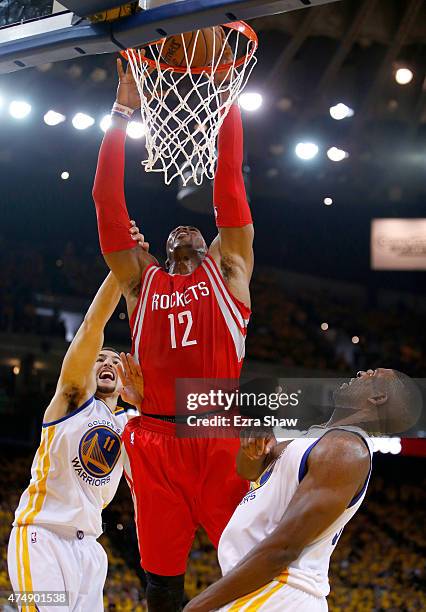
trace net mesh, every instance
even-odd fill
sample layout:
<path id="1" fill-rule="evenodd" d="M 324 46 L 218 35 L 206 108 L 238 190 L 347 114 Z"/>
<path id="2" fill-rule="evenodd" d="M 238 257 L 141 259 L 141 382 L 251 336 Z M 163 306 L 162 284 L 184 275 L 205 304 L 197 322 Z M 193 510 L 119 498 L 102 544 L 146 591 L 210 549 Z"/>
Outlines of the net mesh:
<path id="1" fill-rule="evenodd" d="M 182 38 L 186 66 L 180 73 L 172 66 L 165 65 L 162 58 L 165 41 L 150 44 L 145 50 L 127 50 L 127 56 L 140 94 L 142 120 L 146 128 L 146 139 L 147 159 L 142 162 L 146 172 L 160 172 L 164 174 L 165 183 L 169 184 L 178 177 L 184 186 L 192 182 L 199 186 L 205 178 L 213 180 L 216 166 L 216 139 L 221 126 L 230 108 L 244 88 L 257 61 L 254 53 L 257 46 L 257 39 L 248 38 L 235 24 L 228 24 L 224 29 L 224 36 L 219 45 L 213 31 L 212 56 L 208 66 L 199 73 L 194 73 L 191 69 L 200 31 L 196 32 L 195 42 L 189 55 Z M 232 50 L 233 58 L 229 63 L 226 50 Z M 151 63 L 144 62 L 144 53 L 151 58 Z M 229 66 L 223 70 L 225 58 Z"/>

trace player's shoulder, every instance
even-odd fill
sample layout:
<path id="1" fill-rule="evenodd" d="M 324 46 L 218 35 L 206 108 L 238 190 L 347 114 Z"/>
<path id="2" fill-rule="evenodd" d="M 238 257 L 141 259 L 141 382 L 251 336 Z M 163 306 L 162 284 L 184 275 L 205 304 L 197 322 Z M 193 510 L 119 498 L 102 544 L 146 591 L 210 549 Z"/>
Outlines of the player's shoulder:
<path id="1" fill-rule="evenodd" d="M 142 267 L 142 273 L 140 283 L 143 283 L 144 279 L 149 275 L 150 277 L 154 271 L 157 274 L 162 272 L 166 273 L 158 261 L 155 257 L 148 253 L 144 253 L 144 258 Z"/>
<path id="2" fill-rule="evenodd" d="M 142 249 L 140 249 L 139 254 L 142 266 L 141 266 L 143 271 L 152 266 L 160 267 L 160 265 L 158 261 L 151 253 L 147 252 Z"/>
<path id="3" fill-rule="evenodd" d="M 313 462 L 323 465 L 333 466 L 338 465 L 343 469 L 349 465 L 370 463 L 371 454 L 367 440 L 363 435 L 353 431 L 342 429 L 332 429 L 322 435 L 318 441 L 310 454 L 310 466 Z"/>
<path id="4" fill-rule="evenodd" d="M 42 426 L 44 429 L 52 426 L 57 426 L 72 419 L 74 422 L 77 416 L 86 416 L 87 412 L 93 409 L 96 404 L 94 396 L 92 395 L 71 408 L 64 410 L 62 406 L 59 408 L 54 398 L 47 408 L 44 414 Z"/>

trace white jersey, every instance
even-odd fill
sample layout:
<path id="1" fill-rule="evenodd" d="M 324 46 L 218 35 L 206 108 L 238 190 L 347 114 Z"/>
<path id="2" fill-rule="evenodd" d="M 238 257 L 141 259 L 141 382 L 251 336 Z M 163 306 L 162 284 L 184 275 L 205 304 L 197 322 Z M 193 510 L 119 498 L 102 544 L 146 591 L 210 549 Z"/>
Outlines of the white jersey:
<path id="1" fill-rule="evenodd" d="M 79 408 L 59 420 L 43 424 L 40 446 L 35 455 L 31 470 L 31 482 L 22 495 L 15 515 L 14 526 L 29 525 L 59 526 L 97 537 L 102 533 L 101 511 L 114 497 L 122 474 L 123 466 L 121 446 L 121 435 L 127 421 L 125 410 L 117 409 L 113 414 L 103 401 L 92 397 Z"/>
<path id="2" fill-rule="evenodd" d="M 218 549 L 219 561 L 223 575 L 227 574 L 251 549 L 271 534 L 279 524 L 297 488 L 307 471 L 307 462 L 310 452 L 324 434 L 332 430 L 319 427 L 310 429 L 306 436 L 293 440 L 283 451 L 276 461 L 266 469 L 257 482 L 253 483 L 250 489 L 238 506 L 221 536 Z M 344 527 L 356 512 L 363 501 L 371 472 L 371 469 L 362 489 L 353 499 L 349 505 L 335 521 L 309 545 L 304 549 L 296 560 L 292 562 L 279 578 L 285 583 L 318 597 L 327 596 L 330 590 L 328 578 L 329 563 L 331 555 Z M 344 427 L 339 429 L 349 430 L 361 436 L 369 448 L 371 458 L 373 451 L 372 443 L 364 432 L 357 428 Z"/>

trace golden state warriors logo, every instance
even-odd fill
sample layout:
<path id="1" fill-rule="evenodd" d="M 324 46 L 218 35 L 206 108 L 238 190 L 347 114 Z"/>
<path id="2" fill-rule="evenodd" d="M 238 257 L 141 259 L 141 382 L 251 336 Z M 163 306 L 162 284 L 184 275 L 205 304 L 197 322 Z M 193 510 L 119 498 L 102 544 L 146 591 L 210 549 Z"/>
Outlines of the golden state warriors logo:
<path id="1" fill-rule="evenodd" d="M 80 461 L 87 473 L 96 478 L 101 478 L 109 475 L 115 466 L 121 454 L 121 441 L 119 435 L 107 426 L 97 426 L 86 433 L 80 441 L 79 450 Z"/>

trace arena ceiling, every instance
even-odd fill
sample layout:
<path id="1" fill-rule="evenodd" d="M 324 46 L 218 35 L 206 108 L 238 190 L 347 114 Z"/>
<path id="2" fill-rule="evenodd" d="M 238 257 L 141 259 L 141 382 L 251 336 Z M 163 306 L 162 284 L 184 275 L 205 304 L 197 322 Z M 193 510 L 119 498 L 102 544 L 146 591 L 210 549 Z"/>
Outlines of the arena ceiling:
<path id="1" fill-rule="evenodd" d="M 355 276 L 359 265 L 356 242 L 360 235 L 364 271 L 369 268 L 369 219 L 381 216 L 424 217 L 426 196 L 425 172 L 426 160 L 426 4 L 421 0 L 342 0 L 332 4 L 252 21 L 260 40 L 259 61 L 249 85 L 249 90 L 261 92 L 265 101 L 258 112 L 244 114 L 250 191 L 255 214 L 265 218 L 265 233 L 269 222 L 278 227 L 285 221 L 289 233 L 283 261 L 296 265 L 298 261 L 288 261 L 288 250 L 297 249 L 296 226 L 307 223 L 305 250 L 309 258 L 307 245 L 319 240 L 319 232 L 335 234 L 337 241 L 347 242 L 345 232 L 351 230 L 356 237 L 348 261 L 327 261 L 331 274 L 334 264 L 345 275 L 345 266 L 352 266 Z M 61 191 L 65 207 L 82 193 L 90 200 L 90 189 L 101 132 L 94 127 L 86 133 L 79 133 L 71 127 L 53 131 L 42 124 L 43 111 L 52 108 L 69 116 L 80 110 L 99 118 L 111 108 L 116 85 L 115 58 L 105 55 L 48 65 L 0 77 L 0 93 L 25 97 L 36 107 L 39 118 L 27 122 L 26 132 L 3 119 L 0 140 L 0 170 L 6 170 L 5 181 L 11 181 L 9 192 L 13 194 L 20 179 L 19 164 L 29 167 L 36 162 L 43 167 L 44 194 L 52 191 L 52 183 L 61 170 L 69 169 L 76 182 Z M 143 174 L 139 163 L 144 153 L 143 142 L 133 142 L 129 148 L 129 199 L 160 192 L 161 177 Z M 322 152 L 315 161 L 306 164 L 294 156 L 294 144 L 305 139 L 318 142 Z M 354 117 L 340 121 L 331 120 L 328 107 L 341 101 L 354 109 Z M 155 214 L 166 218 L 176 197 L 176 189 L 164 192 L 164 205 L 156 200 Z M 415 76 L 407 86 L 398 85 L 394 79 L 396 67 L 409 66 Z M 349 157 L 341 163 L 330 162 L 324 152 L 333 145 L 349 151 Z M 20 198 L 34 198 L 34 186 L 19 183 Z M 332 195 L 337 206 L 323 207 L 323 198 Z M 210 194 L 205 199 L 205 210 L 210 212 Z M 277 257 L 275 250 L 267 262 Z M 52 167 L 56 175 L 50 179 Z"/>

